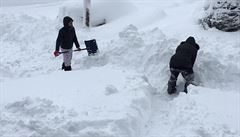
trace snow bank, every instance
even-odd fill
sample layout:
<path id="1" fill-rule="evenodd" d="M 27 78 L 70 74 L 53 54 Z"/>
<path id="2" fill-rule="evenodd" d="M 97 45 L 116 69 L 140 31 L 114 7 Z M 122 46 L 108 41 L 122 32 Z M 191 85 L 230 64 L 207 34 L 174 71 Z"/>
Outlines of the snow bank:
<path id="1" fill-rule="evenodd" d="M 0 79 L 9 78 L 23 77 L 27 77 L 36 74 L 45 74 L 50 71 L 55 68 L 51 68 L 49 64 L 56 64 L 51 54 L 54 49 L 55 41 L 57 33 L 57 29 L 55 27 L 55 22 L 47 18 L 42 18 L 38 19 L 27 15 L 26 14 L 22 14 L 18 16 L 4 14 L 0 14 L 0 18 L 5 21 L 0 24 L 1 33 L 0 34 L 0 42 L 1 48 L 0 52 L 1 56 L 0 60 Z"/>
<path id="2" fill-rule="evenodd" d="M 12 81 L 6 81 L 1 84 L 0 127 L 0 133 L 3 137 L 20 135 L 21 137 L 32 136 L 62 136 L 69 137 L 73 136 L 86 137 L 98 136 L 99 137 L 117 137 L 126 136 L 131 137 L 140 136 L 147 121 L 151 110 L 151 94 L 154 90 L 142 76 L 130 71 L 122 70 L 108 66 L 82 71 L 73 71 L 69 73 L 61 72 L 57 72 L 47 76 L 42 76 Z M 56 86 L 56 79 L 58 84 Z"/>
<path id="3" fill-rule="evenodd" d="M 133 25 L 130 25 L 123 30 L 123 31 L 119 33 L 119 39 L 109 42 L 107 48 L 104 48 L 99 56 L 89 61 L 88 57 L 75 61 L 79 66 L 83 66 L 78 69 L 87 69 L 94 66 L 103 66 L 107 64 L 111 64 L 128 67 L 137 70 L 145 75 L 153 86 L 158 88 L 161 92 L 167 83 L 169 76 L 169 64 L 170 58 L 175 52 L 176 47 L 178 46 L 181 41 L 168 37 L 158 28 L 153 29 L 148 31 L 139 31 L 138 28 Z M 220 37 L 214 41 L 216 39 L 209 40 L 209 42 L 203 37 L 199 36 L 197 40 L 200 45 L 200 49 L 194 68 L 196 77 L 195 81 L 206 87 L 217 88 L 221 88 L 235 90 L 235 87 L 237 87 L 240 79 L 240 67 L 238 63 L 237 63 L 240 58 L 240 50 L 238 47 L 238 42 L 231 41 L 227 43 L 223 44 L 224 40 Z M 219 52 L 213 52 L 213 50 L 217 51 Z"/>
<path id="4" fill-rule="evenodd" d="M 123 31 L 119 33 L 119 40 L 114 40 L 110 42 L 106 48 L 101 50 L 101 54 L 93 61 L 89 62 L 87 57 L 75 62 L 80 66 L 84 67 L 81 69 L 86 69 L 90 67 L 102 65 L 103 66 L 107 64 L 113 64 L 119 66 L 124 66 L 130 69 L 139 70 L 139 72 L 143 72 L 155 87 L 163 86 L 166 84 L 160 84 L 163 79 L 167 79 L 168 75 L 168 62 L 171 56 L 174 52 L 175 48 L 177 45 L 177 39 L 168 39 L 158 28 L 145 32 L 139 32 L 135 26 L 131 25 L 127 27 Z"/>

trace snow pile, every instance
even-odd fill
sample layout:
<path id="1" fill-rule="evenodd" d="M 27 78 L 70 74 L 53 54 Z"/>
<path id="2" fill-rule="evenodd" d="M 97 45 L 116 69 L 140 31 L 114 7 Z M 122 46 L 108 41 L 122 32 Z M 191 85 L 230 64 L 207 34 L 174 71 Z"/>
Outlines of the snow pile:
<path id="1" fill-rule="evenodd" d="M 27 77 L 36 74 L 43 74 L 48 72 L 54 69 L 49 66 L 49 64 L 53 64 L 57 63 L 53 59 L 51 53 L 55 44 L 57 29 L 53 26 L 55 26 L 54 21 L 50 20 L 47 18 L 42 18 L 38 19 L 24 14 L 18 16 L 3 14 L 1 14 L 0 17 L 4 22 L 0 24 L 1 33 L 0 34 L 0 42 L 1 48 L 0 52 L 1 56 L 0 61 L 0 72 L 1 74 L 0 79 L 18 77 Z"/>
<path id="2" fill-rule="evenodd" d="M 123 30 L 123 31 L 119 33 L 119 39 L 109 42 L 107 48 L 102 50 L 102 52 L 98 56 L 93 58 L 85 57 L 75 62 L 77 66 L 82 66 L 78 69 L 88 69 L 92 67 L 97 67 L 106 65 L 111 64 L 128 67 L 131 69 L 137 70 L 145 75 L 153 86 L 164 92 L 163 89 L 167 83 L 169 76 L 169 62 L 171 57 L 175 52 L 176 47 L 182 42 L 176 39 L 169 38 L 158 28 L 153 29 L 148 31 L 139 31 L 138 28 L 133 25 L 130 25 Z M 194 67 L 195 73 L 195 81 L 203 86 L 213 88 L 235 89 L 238 85 L 240 78 L 240 67 L 238 63 L 237 63 L 240 58 L 240 49 L 236 47 L 238 47 L 238 42 L 231 41 L 225 45 L 223 45 L 224 39 L 211 40 L 211 42 L 207 42 L 204 37 L 197 39 L 197 43 L 199 40 L 200 50 Z M 212 52 L 213 50 L 219 52 Z"/>
<path id="3" fill-rule="evenodd" d="M 144 126 L 148 121 L 151 110 L 151 94 L 155 89 L 147 82 L 145 78 L 131 71 L 122 70 L 117 68 L 112 68 L 108 66 L 100 68 L 95 68 L 83 71 L 74 71 L 70 73 L 59 72 L 48 75 L 6 82 L 1 83 L 1 107 L 0 127 L 1 125 L 0 134 L 5 137 L 18 135 L 22 137 L 31 136 L 61 136 L 70 137 L 72 136 L 87 137 L 97 136 L 102 137 L 118 137 L 125 136 L 132 137 L 139 136 L 143 133 Z M 58 81 L 58 86 L 55 82 L 59 79 L 62 81 Z M 33 87 L 28 85 L 36 85 Z"/>
<path id="4" fill-rule="evenodd" d="M 215 27 L 220 30 L 227 31 L 236 31 L 240 29 L 240 4 L 239 0 L 206 0 L 205 10 L 206 12 L 206 16 L 203 20 L 202 18 L 202 22 L 205 28 L 208 26 L 211 27 L 209 28 Z"/>
<path id="5" fill-rule="evenodd" d="M 165 84 L 161 82 L 167 81 L 169 77 L 169 62 L 171 57 L 175 52 L 176 47 L 182 42 L 176 39 L 169 38 L 163 34 L 161 30 L 157 28 L 144 32 L 139 31 L 136 27 L 131 25 L 119 33 L 119 40 L 109 44 L 109 47 L 116 45 L 108 54 L 112 54 L 111 60 L 116 64 L 120 62 L 122 66 L 130 66 L 146 74 L 146 75 L 154 86 L 158 88 L 160 83 L 164 85 Z M 223 45 L 223 40 L 220 40 L 212 42 L 207 42 L 199 38 L 200 48 L 197 59 L 194 69 L 196 73 L 196 81 L 207 87 L 232 87 L 233 90 L 237 86 L 240 79 L 240 67 L 238 63 L 237 63 L 240 58 L 240 48 L 237 48 L 239 43 L 232 41 Z M 216 49 L 219 52 L 211 52 Z M 224 51 L 230 51 L 224 54 L 223 55 Z"/>
<path id="6" fill-rule="evenodd" d="M 146 32 L 139 32 L 137 28 L 131 24 L 123 30 L 123 31 L 119 33 L 119 40 L 114 40 L 110 42 L 106 48 L 101 50 L 101 54 L 100 54 L 91 61 L 91 58 L 89 61 L 89 57 L 85 57 L 75 62 L 79 66 L 83 66 L 79 69 L 89 69 L 89 67 L 103 66 L 109 64 L 116 65 L 120 67 L 124 66 L 130 69 L 137 70 L 142 73 L 142 71 L 151 82 L 150 83 L 154 85 L 154 87 L 164 86 L 165 84 L 160 85 L 161 81 L 168 79 L 168 70 L 169 72 L 168 66 L 169 60 L 171 56 L 175 51 L 177 44 L 177 40 L 168 38 L 162 33 L 160 29 L 156 28 Z"/>
<path id="7" fill-rule="evenodd" d="M 133 130 L 139 130 L 141 123 L 139 123 L 141 119 L 136 117 L 130 118 L 130 117 L 115 119 L 110 118 L 105 120 L 80 120 L 79 114 L 74 110 L 67 110 L 61 107 L 54 105 L 52 101 L 44 99 L 34 99 L 26 98 L 21 101 L 15 102 L 6 106 L 1 115 L 0 122 L 1 127 L 5 127 L 0 129 L 1 137 L 15 136 L 16 134 L 20 137 L 32 136 L 37 137 L 49 136 L 50 137 L 69 137 L 73 136 L 86 137 L 90 137 L 94 136 L 101 137 L 117 137 L 122 135 L 131 136 L 135 136 L 137 132 Z M 85 115 L 88 115 L 87 111 Z"/>
<path id="8" fill-rule="evenodd" d="M 1 114 L 0 123 L 1 127 L 5 127 L 0 129 L 0 132 L 2 137 L 13 136 L 18 135 L 19 137 L 28 136 L 67 136 L 67 133 L 62 129 L 58 127 L 63 124 L 63 123 L 66 118 L 69 119 L 76 117 L 76 113 L 68 111 L 70 112 L 67 113 L 63 111 L 65 110 L 56 105 L 53 105 L 53 102 L 49 100 L 45 99 L 38 99 L 34 100 L 30 98 L 25 98 L 26 99 L 6 105 L 4 109 L 1 110 Z M 55 129 L 51 128 L 53 125 Z"/>

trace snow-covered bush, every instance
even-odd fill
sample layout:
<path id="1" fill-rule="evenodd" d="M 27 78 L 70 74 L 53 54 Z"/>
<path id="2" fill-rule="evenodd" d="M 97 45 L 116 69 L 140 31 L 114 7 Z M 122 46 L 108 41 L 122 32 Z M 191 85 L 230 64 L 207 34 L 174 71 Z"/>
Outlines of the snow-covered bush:
<path id="1" fill-rule="evenodd" d="M 240 0 L 206 0 L 205 7 L 204 6 L 206 15 L 202 20 L 201 18 L 201 23 L 205 29 L 209 27 L 211 28 L 214 27 L 220 30 L 229 32 L 234 31 L 240 30 Z"/>

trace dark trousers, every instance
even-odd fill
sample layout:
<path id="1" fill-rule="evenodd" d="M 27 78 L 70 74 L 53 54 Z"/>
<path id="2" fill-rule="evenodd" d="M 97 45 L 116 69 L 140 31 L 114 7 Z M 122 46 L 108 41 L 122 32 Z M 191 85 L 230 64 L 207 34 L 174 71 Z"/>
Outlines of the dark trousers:
<path id="1" fill-rule="evenodd" d="M 184 88 L 184 92 L 187 93 L 187 86 L 192 83 L 192 82 L 194 79 L 194 74 L 192 70 L 188 71 L 190 70 L 184 70 L 172 68 L 170 68 L 171 75 L 169 80 L 168 83 L 168 88 L 167 90 L 169 94 L 175 93 L 176 91 L 176 84 L 179 73 L 181 73 L 181 74 L 185 80 L 186 82 Z"/>

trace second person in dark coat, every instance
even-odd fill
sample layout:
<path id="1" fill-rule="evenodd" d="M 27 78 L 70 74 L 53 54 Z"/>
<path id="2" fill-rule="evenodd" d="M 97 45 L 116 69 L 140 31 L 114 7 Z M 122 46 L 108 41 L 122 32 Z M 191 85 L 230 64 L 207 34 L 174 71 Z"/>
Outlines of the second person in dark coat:
<path id="1" fill-rule="evenodd" d="M 197 55 L 198 49 L 199 51 L 199 46 L 195 41 L 194 37 L 189 37 L 185 42 L 181 42 L 181 44 L 177 47 L 176 52 L 171 58 L 170 63 L 170 70 L 171 74 L 170 78 L 168 82 L 168 88 L 167 90 L 169 94 L 172 94 L 176 92 L 176 83 L 179 73 L 181 73 L 186 82 L 184 92 L 188 93 L 187 88 L 187 87 L 194 79 L 194 75 L 193 68 Z"/>

